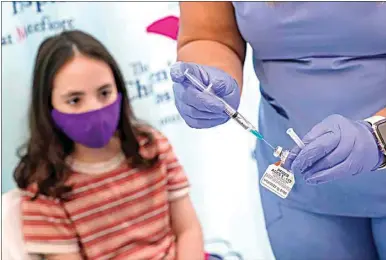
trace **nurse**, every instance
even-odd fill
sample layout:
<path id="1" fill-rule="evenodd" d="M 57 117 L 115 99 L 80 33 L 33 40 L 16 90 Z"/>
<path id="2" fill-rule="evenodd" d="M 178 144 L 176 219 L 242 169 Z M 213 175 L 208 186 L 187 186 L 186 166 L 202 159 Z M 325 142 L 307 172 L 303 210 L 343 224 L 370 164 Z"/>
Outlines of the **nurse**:
<path id="1" fill-rule="evenodd" d="M 259 111 L 259 129 L 269 142 L 286 147 L 292 147 L 293 143 L 286 134 L 286 129 L 293 127 L 307 145 L 303 149 L 293 148 L 286 166 L 295 173 L 296 183 L 288 198 L 283 200 L 264 188 L 260 189 L 266 224 L 273 251 L 277 259 L 312 260 L 320 259 L 357 260 L 386 259 L 386 177 L 384 152 L 386 104 L 386 4 L 379 2 L 286 2 L 279 3 L 252 2 L 184 2 L 180 4 L 181 11 L 178 44 L 178 62 L 171 69 L 177 108 L 188 125 L 194 128 L 210 128 L 224 123 L 230 120 L 223 111 L 222 104 L 195 89 L 182 74 L 187 69 L 206 84 L 213 83 L 212 90 L 235 108 L 239 106 L 243 75 L 243 67 L 247 42 L 252 46 L 254 68 L 261 85 L 261 101 Z M 260 177 L 268 166 L 275 161 L 270 148 L 257 141 L 256 156 Z"/>

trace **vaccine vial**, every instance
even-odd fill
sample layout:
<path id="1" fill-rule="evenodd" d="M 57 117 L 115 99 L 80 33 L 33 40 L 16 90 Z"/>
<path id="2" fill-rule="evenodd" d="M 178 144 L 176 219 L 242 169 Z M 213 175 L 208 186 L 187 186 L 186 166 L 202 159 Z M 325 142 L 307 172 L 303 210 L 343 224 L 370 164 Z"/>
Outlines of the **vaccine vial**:
<path id="1" fill-rule="evenodd" d="M 285 162 L 289 154 L 289 151 L 288 150 L 284 150 L 281 146 L 277 146 L 274 150 L 273 154 L 276 158 L 280 158 L 280 162 L 282 162 L 279 164 L 283 165 Z"/>

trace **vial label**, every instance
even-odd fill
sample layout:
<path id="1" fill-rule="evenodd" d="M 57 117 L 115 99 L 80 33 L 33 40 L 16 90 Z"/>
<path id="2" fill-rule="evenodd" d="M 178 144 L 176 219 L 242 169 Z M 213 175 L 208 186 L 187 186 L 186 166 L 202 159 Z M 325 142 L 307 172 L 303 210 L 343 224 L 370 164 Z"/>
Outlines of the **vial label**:
<path id="1" fill-rule="evenodd" d="M 268 167 L 260 181 L 260 184 L 283 199 L 287 198 L 288 195 L 292 189 L 295 183 L 295 179 L 294 174 L 279 165 L 273 164 Z"/>

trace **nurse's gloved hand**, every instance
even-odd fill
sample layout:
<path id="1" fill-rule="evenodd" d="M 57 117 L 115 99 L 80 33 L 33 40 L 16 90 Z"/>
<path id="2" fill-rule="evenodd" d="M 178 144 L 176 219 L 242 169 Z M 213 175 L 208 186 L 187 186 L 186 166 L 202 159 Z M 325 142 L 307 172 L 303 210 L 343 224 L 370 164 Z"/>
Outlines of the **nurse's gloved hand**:
<path id="1" fill-rule="evenodd" d="M 226 101 L 231 106 L 237 110 L 240 102 L 240 89 L 236 81 L 229 75 L 223 71 L 214 67 L 204 66 L 192 63 L 178 62 L 172 66 L 170 74 L 173 82 L 174 82 L 173 87 L 175 98 L 175 102 L 177 109 L 187 124 L 193 128 L 210 128 L 224 123 L 228 121 L 229 117 L 224 111 L 224 104 L 209 94 L 201 92 L 185 77 L 184 72 L 187 70 L 207 86 L 211 83 L 212 84 L 211 91 Z"/>
<path id="2" fill-rule="evenodd" d="M 305 147 L 302 149 L 296 147 L 292 149 L 284 166 L 291 169 L 294 174 L 302 174 L 306 182 L 310 184 L 316 184 L 323 183 L 344 177 L 359 174 L 377 169 L 383 160 L 383 156 L 378 147 L 369 124 L 363 121 L 353 121 L 337 114 L 328 117 L 320 123 L 315 126 L 304 138 Z"/>

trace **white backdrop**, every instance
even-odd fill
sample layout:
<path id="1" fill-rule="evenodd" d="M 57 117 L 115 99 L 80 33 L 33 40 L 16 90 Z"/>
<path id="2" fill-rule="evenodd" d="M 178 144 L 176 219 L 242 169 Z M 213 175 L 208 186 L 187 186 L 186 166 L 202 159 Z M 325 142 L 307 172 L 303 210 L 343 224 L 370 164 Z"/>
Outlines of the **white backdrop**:
<path id="1" fill-rule="evenodd" d="M 66 29 L 79 29 L 89 32 L 104 43 L 119 63 L 124 74 L 136 114 L 140 118 L 145 120 L 163 132 L 170 140 L 189 177 L 192 187 L 192 199 L 203 227 L 208 251 L 224 254 L 230 250 L 237 252 L 247 260 L 270 260 L 272 256 L 264 226 L 258 189 L 258 182 L 256 164 L 252 157 L 255 139 L 231 122 L 217 128 L 206 130 L 196 130 L 188 128 L 178 114 L 173 101 L 173 95 L 168 66 L 175 60 L 176 52 L 175 38 L 177 29 L 179 12 L 177 3 L 95 3 L 68 2 L 64 3 L 38 2 L 2 2 L 2 34 L 3 116 L 2 120 L 3 130 L 2 163 L 3 192 L 13 188 L 12 173 L 17 162 L 16 149 L 25 140 L 26 134 L 27 110 L 29 99 L 33 61 L 39 44 L 46 37 Z M 259 100 L 258 83 L 253 73 L 249 49 L 245 71 L 245 84 L 240 111 L 257 124 L 257 109 Z M 224 243 L 212 243 L 217 240 L 227 240 L 233 249 L 227 249 Z"/>

